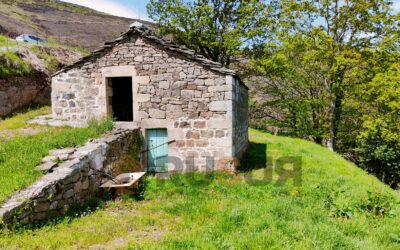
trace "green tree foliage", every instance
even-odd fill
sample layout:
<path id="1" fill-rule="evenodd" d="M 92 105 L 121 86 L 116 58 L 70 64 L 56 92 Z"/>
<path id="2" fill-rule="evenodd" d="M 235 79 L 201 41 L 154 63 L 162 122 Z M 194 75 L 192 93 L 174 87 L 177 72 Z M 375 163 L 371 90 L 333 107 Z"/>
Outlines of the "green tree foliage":
<path id="1" fill-rule="evenodd" d="M 374 54 L 379 52 L 385 55 L 398 47 L 398 17 L 391 14 L 390 1 L 384 0 L 372 0 L 367 2 L 362 0 L 349 0 L 345 1 L 335 0 L 281 0 L 277 10 L 277 17 L 275 31 L 266 37 L 266 42 L 260 46 L 254 55 L 258 71 L 269 79 L 266 90 L 274 97 L 273 104 L 286 111 L 284 115 L 284 120 L 279 122 L 280 126 L 293 135 L 312 138 L 318 142 L 322 142 L 331 149 L 337 149 L 339 129 L 343 118 L 345 97 L 352 95 L 355 86 L 370 81 L 375 74 L 384 70 L 388 63 L 373 67 Z"/>
<path id="2" fill-rule="evenodd" d="M 357 152 L 360 158 L 361 166 L 376 174 L 378 178 L 395 188 L 400 181 L 400 63 L 394 63 L 387 72 L 376 75 L 371 82 L 358 87 L 359 100 L 357 107 L 361 114 L 362 125 L 360 131 L 357 142 Z"/>
<path id="3" fill-rule="evenodd" d="M 172 35 L 175 41 L 195 50 L 210 59 L 219 62 L 223 65 L 229 65 L 234 57 L 243 48 L 252 45 L 265 31 L 266 23 L 268 19 L 269 8 L 264 4 L 262 0 L 248 0 L 244 1 L 232 0 L 151 0 L 147 8 L 150 17 L 157 22 L 160 26 L 159 32 L 163 35 L 168 34 Z"/>

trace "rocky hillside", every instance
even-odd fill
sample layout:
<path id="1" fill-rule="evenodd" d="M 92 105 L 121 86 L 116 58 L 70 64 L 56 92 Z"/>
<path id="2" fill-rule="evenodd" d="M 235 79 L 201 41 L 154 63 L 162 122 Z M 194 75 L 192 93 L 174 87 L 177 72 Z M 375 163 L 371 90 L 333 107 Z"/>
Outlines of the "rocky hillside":
<path id="1" fill-rule="evenodd" d="M 51 88 L 49 79 L 49 75 L 53 73 L 65 65 L 67 65 L 81 57 L 80 53 L 74 50 L 60 46 L 55 47 L 43 46 L 36 46 L 20 45 L 17 47 L 10 47 L 6 50 L 0 50 L 0 117 L 7 115 L 18 109 L 36 104 L 49 104 Z M 0 49 L 4 48 L 0 44 Z"/>
<path id="2" fill-rule="evenodd" d="M 128 26 L 136 20 L 112 16 L 84 7 L 55 0 L 0 0 L 0 34 L 14 37 L 19 34 L 26 33 L 34 34 L 57 42 L 61 44 L 82 47 L 82 48 L 93 49 L 100 45 L 105 41 L 115 38 L 121 32 L 125 31 Z"/>

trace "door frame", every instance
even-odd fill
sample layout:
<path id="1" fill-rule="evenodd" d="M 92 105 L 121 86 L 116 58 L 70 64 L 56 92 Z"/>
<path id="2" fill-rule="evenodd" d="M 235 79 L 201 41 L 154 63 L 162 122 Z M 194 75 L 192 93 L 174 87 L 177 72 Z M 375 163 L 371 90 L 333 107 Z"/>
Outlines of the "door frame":
<path id="1" fill-rule="evenodd" d="M 101 96 L 104 98 L 102 102 L 102 117 L 108 117 L 112 115 L 112 107 L 109 106 L 113 104 L 109 100 L 110 91 L 109 84 L 110 78 L 119 77 L 132 77 L 132 94 L 133 104 L 132 102 L 133 110 L 133 121 L 135 121 L 135 113 L 137 116 L 137 107 L 138 105 L 137 100 L 138 84 L 136 80 L 136 70 L 134 66 L 130 66 L 113 66 L 103 67 L 101 70 L 101 77 L 95 81 L 99 81 L 102 86 L 101 90 L 102 90 Z M 127 122 L 130 124 L 135 122 Z"/>

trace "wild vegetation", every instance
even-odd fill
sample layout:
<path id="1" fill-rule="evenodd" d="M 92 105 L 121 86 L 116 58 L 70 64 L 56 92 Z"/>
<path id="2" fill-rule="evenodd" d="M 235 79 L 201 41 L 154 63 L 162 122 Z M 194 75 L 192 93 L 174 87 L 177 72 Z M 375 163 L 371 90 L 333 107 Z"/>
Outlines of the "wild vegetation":
<path id="1" fill-rule="evenodd" d="M 399 195 L 378 180 L 336 154 L 314 143 L 302 140 L 276 136 L 250 129 L 251 145 L 249 153 L 245 158 L 246 166 L 255 166 L 235 176 L 220 173 L 176 175 L 169 180 L 161 181 L 149 176 L 141 200 L 126 196 L 120 202 L 90 202 L 87 207 L 72 212 L 67 216 L 47 223 L 38 228 L 0 231 L 0 248 L 17 249 L 90 248 L 100 247 L 133 249 L 140 248 L 155 248 L 182 249 L 195 248 L 208 249 L 212 248 L 225 249 L 237 248 L 254 249 L 262 248 L 275 249 L 287 248 L 300 249 L 396 249 L 400 247 L 400 231 L 398 225 L 400 213 Z M 276 181 L 279 176 L 277 170 L 273 170 L 273 179 L 265 178 L 265 164 L 267 155 L 276 163 L 282 157 L 296 156 L 301 158 L 301 185 L 294 185 L 292 175 L 283 182 Z M 289 170 L 292 168 L 290 164 L 284 167 Z"/>
<path id="2" fill-rule="evenodd" d="M 366 2 L 362 0 L 336 1 L 292 0 L 267 1 L 259 0 L 246 1 L 200 0 L 185 1 L 176 0 L 159 1 L 152 0 L 148 7 L 150 15 L 161 25 L 161 32 L 173 32 L 176 42 L 184 44 L 211 59 L 218 60 L 225 65 L 229 65 L 224 58 L 248 58 L 246 65 L 238 65 L 244 75 L 256 78 L 252 93 L 255 98 L 251 103 L 252 126 L 264 130 L 273 128 L 281 134 L 308 139 L 341 153 L 364 168 L 375 174 L 384 182 L 395 188 L 400 183 L 398 162 L 400 162 L 398 151 L 400 141 L 399 130 L 400 117 L 399 112 L 400 99 L 399 90 L 400 13 L 394 13 L 393 2 L 388 0 L 374 0 Z"/>
<path id="3" fill-rule="evenodd" d="M 9 37 L 0 35 L 0 78 L 6 78 L 12 76 L 24 76 L 40 72 L 47 74 L 51 74 L 57 71 L 64 65 L 70 63 L 78 58 L 80 55 L 85 53 L 84 49 L 68 46 L 61 45 L 52 40 L 41 45 L 17 42 Z"/>
<path id="4" fill-rule="evenodd" d="M 84 144 L 90 138 L 95 138 L 112 128 L 112 121 L 107 121 L 100 123 L 94 122 L 87 128 L 79 128 L 75 129 L 66 127 L 58 128 L 53 127 L 28 125 L 33 133 L 18 135 L 18 130 L 25 129 L 28 127 L 26 121 L 35 116 L 45 114 L 49 112 L 49 108 L 43 108 L 31 111 L 0 121 L 0 131 L 14 134 L 11 138 L 5 135 L 0 136 L 0 181 L 2 185 L 0 189 L 0 204 L 14 192 L 31 184 L 43 174 L 35 169 L 35 166 L 39 165 L 43 157 L 47 155 L 49 150 L 58 148 L 73 147 Z"/>
<path id="5" fill-rule="evenodd" d="M 0 78 L 4 78 L 10 76 L 21 75 L 25 75 L 30 73 L 32 69 L 32 67 L 28 64 L 22 59 L 21 59 L 17 53 L 13 52 L 6 52 L 1 54 L 0 55 Z"/>

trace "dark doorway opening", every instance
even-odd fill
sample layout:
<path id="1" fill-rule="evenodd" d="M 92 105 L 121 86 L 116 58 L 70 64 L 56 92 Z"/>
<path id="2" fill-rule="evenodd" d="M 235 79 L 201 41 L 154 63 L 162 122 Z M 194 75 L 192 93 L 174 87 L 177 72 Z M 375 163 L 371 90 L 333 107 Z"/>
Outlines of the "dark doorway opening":
<path id="1" fill-rule="evenodd" d="M 112 108 L 113 118 L 117 121 L 133 121 L 133 104 L 132 81 L 132 77 L 115 77 L 110 79 L 113 93 L 112 96 Z"/>

